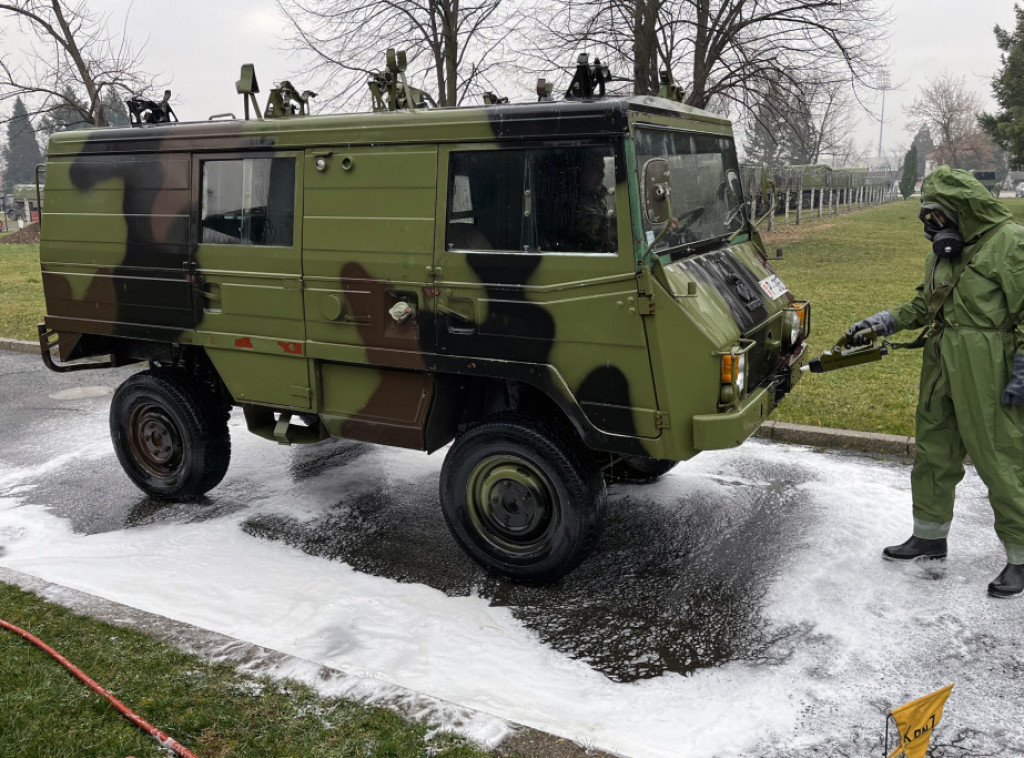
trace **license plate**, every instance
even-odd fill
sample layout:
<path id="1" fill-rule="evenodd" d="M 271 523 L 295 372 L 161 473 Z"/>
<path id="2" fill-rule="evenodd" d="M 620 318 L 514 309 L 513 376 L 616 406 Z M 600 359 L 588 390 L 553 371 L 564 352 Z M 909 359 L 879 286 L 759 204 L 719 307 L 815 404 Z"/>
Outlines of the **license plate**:
<path id="1" fill-rule="evenodd" d="M 770 299 L 774 300 L 789 292 L 788 288 L 776 274 L 773 274 L 759 281 L 759 285 L 764 292 L 768 295 Z"/>

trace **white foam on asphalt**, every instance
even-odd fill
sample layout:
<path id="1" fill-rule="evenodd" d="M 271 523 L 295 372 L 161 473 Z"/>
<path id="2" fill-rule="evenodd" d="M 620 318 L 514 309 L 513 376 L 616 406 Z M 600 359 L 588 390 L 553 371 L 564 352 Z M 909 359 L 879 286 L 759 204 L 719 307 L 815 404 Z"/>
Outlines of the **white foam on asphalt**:
<path id="1" fill-rule="evenodd" d="M 56 459 L 33 467 L 0 467 L 0 564 L 41 578 L 343 670 L 355 677 L 346 685 L 367 699 L 392 693 L 396 685 L 628 756 L 762 756 L 774 749 L 826 748 L 832 732 L 879 750 L 885 710 L 953 682 L 958 683 L 941 728 L 1000 735 L 986 745 L 1024 746 L 1021 722 L 1007 722 L 1002 702 L 1020 696 L 1018 640 L 1022 605 L 987 599 L 983 588 L 1003 564 L 983 489 L 972 471 L 961 488 L 954 528 L 955 551 L 943 566 L 898 566 L 879 561 L 879 547 L 904 540 L 910 529 L 908 466 L 751 441 L 738 450 L 700 455 L 657 485 L 662 492 L 692 487 L 726 488 L 737 481 L 736 469 L 769 471 L 782 457 L 813 473 L 794 490 L 805 508 L 805 529 L 781 548 L 788 554 L 772 583 L 764 614 L 770 626 L 800 628 L 801 640 L 787 659 L 768 665 L 733 662 L 686 676 L 671 674 L 629 684 L 618 683 L 548 647 L 504 609 L 477 597 L 451 597 L 431 588 L 363 574 L 340 562 L 313 557 L 279 543 L 249 537 L 239 525 L 252 511 L 195 524 L 162 524 L 84 536 L 29 498 L 33 478 L 56 470 Z M 287 481 L 261 489 L 255 508 L 317 515 L 333 501 L 322 496 L 345 485 L 326 472 L 298 496 Z M 395 478 L 413 482 L 438 470 L 440 457 L 383 449 L 369 452 Z M 447 713 L 434 716 L 485 744 L 495 745 L 505 735 L 501 720 Z M 65 453 L 117 466 L 108 442 Z M 264 459 L 236 454 L 233 476 L 256 474 Z M 349 466 L 344 477 L 350 486 L 360 467 Z M 292 672 L 314 684 L 316 677 L 308 672 Z"/>

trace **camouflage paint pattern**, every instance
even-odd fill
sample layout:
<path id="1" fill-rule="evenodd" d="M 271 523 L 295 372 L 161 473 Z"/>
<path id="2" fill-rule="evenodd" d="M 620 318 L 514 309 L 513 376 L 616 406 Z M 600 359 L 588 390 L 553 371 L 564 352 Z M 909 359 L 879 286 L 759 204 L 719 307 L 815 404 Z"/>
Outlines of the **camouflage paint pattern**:
<path id="1" fill-rule="evenodd" d="M 743 233 L 729 245 L 673 263 L 667 256 L 645 268 L 636 162 L 630 134 L 637 123 L 731 136 L 728 121 L 668 100 L 647 97 L 250 121 L 225 121 L 61 133 L 51 137 L 41 254 L 48 327 L 70 338 L 63 359 L 117 350 L 130 343 L 132 358 L 164 354 L 167 348 L 205 351 L 235 403 L 254 408 L 316 413 L 330 434 L 432 451 L 456 432 L 448 416 L 459 413 L 475 380 L 500 380 L 534 388 L 558 406 L 594 450 L 687 459 L 699 449 L 739 444 L 774 407 L 777 389 L 800 361 L 804 346 L 779 347 L 782 313 L 792 296 L 768 297 L 757 284 L 772 273 L 756 240 Z M 584 144 L 612 146 L 616 154 L 615 203 L 619 252 L 596 256 L 446 250 L 449 158 L 456 151 Z M 206 161 L 268 157 L 292 157 L 296 168 L 292 244 L 272 246 L 203 243 L 200 226 L 203 167 Z M 746 397 L 724 397 L 720 374 L 721 353 L 735 350 L 748 345 L 752 382 Z M 412 306 L 412 316 L 400 323 L 387 314 L 400 301 Z"/>

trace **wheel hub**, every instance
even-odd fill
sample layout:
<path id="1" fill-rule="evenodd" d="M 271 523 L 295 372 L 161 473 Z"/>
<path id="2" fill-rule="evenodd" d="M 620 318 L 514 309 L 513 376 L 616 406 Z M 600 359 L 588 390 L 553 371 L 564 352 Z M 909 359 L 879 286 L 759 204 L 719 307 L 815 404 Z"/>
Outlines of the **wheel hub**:
<path id="1" fill-rule="evenodd" d="M 132 411 L 127 430 L 131 448 L 138 463 L 150 473 L 156 476 L 165 477 L 173 475 L 181 462 L 182 446 L 180 434 L 175 424 L 162 409 L 154 406 L 143 406 Z"/>
<path id="2" fill-rule="evenodd" d="M 513 456 L 492 456 L 480 462 L 469 479 L 467 492 L 470 514 L 478 530 L 489 540 L 507 550 L 533 550 L 546 543 L 553 520 L 552 500 L 550 486 L 542 474 L 527 461 Z"/>

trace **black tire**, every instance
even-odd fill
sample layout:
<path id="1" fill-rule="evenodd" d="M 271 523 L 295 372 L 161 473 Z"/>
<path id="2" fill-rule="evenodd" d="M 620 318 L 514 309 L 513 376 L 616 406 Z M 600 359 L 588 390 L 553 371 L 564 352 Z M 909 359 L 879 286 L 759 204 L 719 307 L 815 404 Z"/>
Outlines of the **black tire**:
<path id="1" fill-rule="evenodd" d="M 230 459 L 230 441 L 227 409 L 186 374 L 168 370 L 150 370 L 133 375 L 119 386 L 112 400 L 110 412 L 110 431 L 116 454 L 126 474 L 141 490 L 156 498 L 184 501 L 195 500 L 220 483 L 226 473 Z"/>
<path id="2" fill-rule="evenodd" d="M 440 479 L 440 495 L 444 516 L 452 533 L 468 555 L 489 571 L 521 583 L 551 583 L 565 576 L 582 561 L 598 541 L 604 523 L 606 490 L 601 473 L 571 435 L 538 419 L 517 414 L 503 414 L 470 429 L 458 437 L 445 458 Z"/>
<path id="3" fill-rule="evenodd" d="M 654 482 L 677 465 L 677 461 L 650 458 L 641 456 L 625 455 L 608 469 L 606 477 L 609 482 L 621 482 L 639 484 L 645 484 Z"/>

